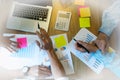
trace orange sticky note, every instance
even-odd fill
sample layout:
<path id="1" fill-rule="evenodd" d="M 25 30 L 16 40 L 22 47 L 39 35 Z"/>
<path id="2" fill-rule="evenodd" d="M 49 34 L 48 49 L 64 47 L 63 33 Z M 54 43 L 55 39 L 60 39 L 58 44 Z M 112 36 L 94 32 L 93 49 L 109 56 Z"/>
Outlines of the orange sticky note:
<path id="1" fill-rule="evenodd" d="M 91 16 L 90 9 L 89 7 L 83 7 L 85 8 L 80 8 L 80 17 L 90 17 Z"/>
<path id="2" fill-rule="evenodd" d="M 85 5 L 85 0 L 74 0 L 74 4 L 79 5 Z"/>
<path id="3" fill-rule="evenodd" d="M 79 23 L 81 28 L 88 27 L 90 27 L 90 18 L 79 18 Z"/>
<path id="4" fill-rule="evenodd" d="M 78 9 L 78 14 L 80 17 L 80 8 L 87 8 L 87 6 L 79 6 Z"/>
<path id="5" fill-rule="evenodd" d="M 23 48 L 27 47 L 27 38 L 25 37 L 23 38 L 17 38 L 18 48 Z"/>

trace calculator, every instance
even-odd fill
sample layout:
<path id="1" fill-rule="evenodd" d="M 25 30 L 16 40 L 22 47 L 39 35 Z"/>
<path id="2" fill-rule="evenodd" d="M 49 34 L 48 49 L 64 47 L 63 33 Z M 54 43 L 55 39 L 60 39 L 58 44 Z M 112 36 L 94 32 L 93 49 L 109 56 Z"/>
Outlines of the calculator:
<path id="1" fill-rule="evenodd" d="M 68 31 L 69 29 L 69 25 L 71 17 L 71 12 L 63 11 L 58 11 L 56 22 L 55 27 L 55 29 L 59 30 Z"/>

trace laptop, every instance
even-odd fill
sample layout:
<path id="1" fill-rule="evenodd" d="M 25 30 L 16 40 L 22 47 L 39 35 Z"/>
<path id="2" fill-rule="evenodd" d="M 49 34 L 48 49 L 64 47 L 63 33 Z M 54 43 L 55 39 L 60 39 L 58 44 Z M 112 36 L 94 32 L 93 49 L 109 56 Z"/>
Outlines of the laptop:
<path id="1" fill-rule="evenodd" d="M 37 26 L 39 22 L 40 27 L 46 30 L 47 32 L 48 30 L 49 24 L 52 11 L 52 5 L 46 5 L 48 4 L 44 5 L 41 5 L 37 4 L 37 5 L 33 3 L 33 5 L 31 1 L 31 3 L 24 2 L 26 3 L 22 2 L 18 2 L 14 1 L 12 6 L 10 15 L 7 22 L 7 29 L 19 30 L 22 31 L 35 33 L 38 29 L 38 26 Z"/>

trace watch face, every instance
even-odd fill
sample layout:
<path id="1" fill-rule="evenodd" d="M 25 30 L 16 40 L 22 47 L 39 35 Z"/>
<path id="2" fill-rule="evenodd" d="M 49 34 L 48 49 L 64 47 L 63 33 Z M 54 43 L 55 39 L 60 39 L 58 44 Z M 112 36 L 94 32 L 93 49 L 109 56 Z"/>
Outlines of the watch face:
<path id="1" fill-rule="evenodd" d="M 24 73 L 28 72 L 29 68 L 30 67 L 24 66 L 22 70 L 23 74 Z"/>

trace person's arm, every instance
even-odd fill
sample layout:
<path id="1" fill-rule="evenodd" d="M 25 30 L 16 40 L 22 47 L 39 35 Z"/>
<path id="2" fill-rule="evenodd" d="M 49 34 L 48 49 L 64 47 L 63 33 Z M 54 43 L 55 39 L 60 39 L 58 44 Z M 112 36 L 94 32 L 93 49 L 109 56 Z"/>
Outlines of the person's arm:
<path id="1" fill-rule="evenodd" d="M 61 77 L 65 77 L 65 71 L 61 63 L 57 57 L 54 51 L 53 47 L 52 42 L 49 36 L 46 32 L 45 30 L 40 28 L 40 34 L 38 31 L 37 34 L 39 37 L 42 43 L 40 44 L 37 40 L 37 42 L 41 49 L 43 49 L 47 51 L 49 59 L 50 59 L 51 67 L 53 75 L 55 78 L 56 79 L 60 78 Z"/>
<path id="2" fill-rule="evenodd" d="M 120 7 L 119 3 L 120 5 L 120 0 L 115 0 L 117 1 L 113 1 L 115 2 L 107 9 L 103 12 L 102 19 L 102 24 L 99 30 L 99 32 L 105 33 L 107 36 L 110 36 L 112 32 L 118 25 L 120 21 Z"/>
<path id="3" fill-rule="evenodd" d="M 62 65 L 58 59 L 54 51 L 54 49 L 50 50 L 47 50 L 48 54 L 51 64 L 52 72 L 55 78 L 56 79 L 61 77 L 65 77 L 65 73 L 64 69 Z"/>
<path id="4" fill-rule="evenodd" d="M 119 3 L 120 5 L 120 0 L 115 0 L 117 1 L 113 1 L 115 2 L 107 9 L 103 12 L 102 20 L 102 24 L 99 30 L 98 38 L 95 40 L 95 42 L 99 49 L 104 53 L 108 51 L 109 43 L 109 38 L 115 28 L 119 25 L 120 19 L 120 7 Z"/>

